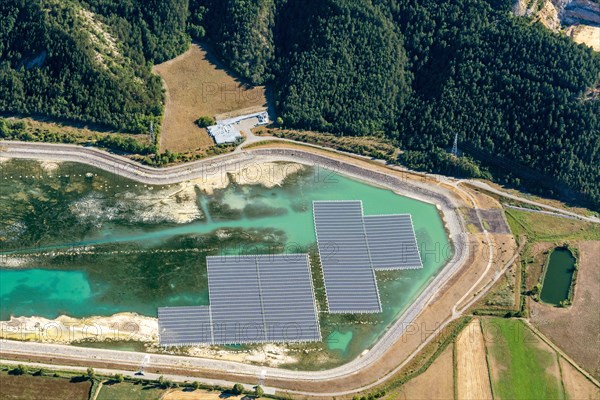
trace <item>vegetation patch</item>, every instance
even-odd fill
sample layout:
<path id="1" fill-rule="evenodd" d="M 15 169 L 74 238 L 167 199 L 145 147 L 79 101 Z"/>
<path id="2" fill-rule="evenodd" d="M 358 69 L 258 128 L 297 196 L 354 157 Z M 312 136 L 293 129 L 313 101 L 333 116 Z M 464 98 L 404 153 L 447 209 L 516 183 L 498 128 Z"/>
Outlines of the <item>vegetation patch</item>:
<path id="1" fill-rule="evenodd" d="M 366 156 L 391 162 L 395 162 L 400 152 L 398 148 L 382 137 L 366 137 L 344 136 L 337 136 L 332 134 L 320 133 L 309 131 L 304 131 L 270 128 L 258 128 L 256 132 L 258 135 L 267 134 L 273 136 L 326 147 L 338 150 Z"/>
<path id="2" fill-rule="evenodd" d="M 167 390 L 161 388 L 158 384 L 153 383 L 131 382 L 126 382 L 120 383 L 116 381 L 109 381 L 103 385 L 98 395 L 97 400 L 113 400 L 117 399 L 140 400 L 160 400 Z"/>
<path id="3" fill-rule="evenodd" d="M 540 341 L 521 320 L 513 319 L 489 318 L 483 320 L 483 325 L 491 371 L 493 393 L 495 397 L 502 399 L 525 399 L 542 398 L 563 399 L 563 394 L 560 378 L 552 375 L 546 370 L 555 366 L 557 361 L 555 353 L 540 347 Z"/>
<path id="4" fill-rule="evenodd" d="M 545 214 L 520 210 L 506 209 L 505 211 L 510 228 L 515 236 L 525 235 L 530 242 L 545 241 L 559 241 L 582 240 L 600 240 L 600 225 L 595 223 L 582 221 L 577 219 L 563 218 Z"/>

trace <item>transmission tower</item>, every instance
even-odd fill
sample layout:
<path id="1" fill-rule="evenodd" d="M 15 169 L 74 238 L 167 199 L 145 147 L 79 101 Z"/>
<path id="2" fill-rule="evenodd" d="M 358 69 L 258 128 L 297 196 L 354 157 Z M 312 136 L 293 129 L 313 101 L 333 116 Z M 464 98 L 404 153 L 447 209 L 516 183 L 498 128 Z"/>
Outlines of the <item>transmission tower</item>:
<path id="1" fill-rule="evenodd" d="M 152 142 L 154 142 L 154 136 L 153 125 L 153 121 L 151 121 L 150 124 L 150 137 Z"/>
<path id="2" fill-rule="evenodd" d="M 455 133 L 455 135 L 453 145 L 451 152 L 452 155 L 456 157 L 458 157 L 458 133 Z"/>

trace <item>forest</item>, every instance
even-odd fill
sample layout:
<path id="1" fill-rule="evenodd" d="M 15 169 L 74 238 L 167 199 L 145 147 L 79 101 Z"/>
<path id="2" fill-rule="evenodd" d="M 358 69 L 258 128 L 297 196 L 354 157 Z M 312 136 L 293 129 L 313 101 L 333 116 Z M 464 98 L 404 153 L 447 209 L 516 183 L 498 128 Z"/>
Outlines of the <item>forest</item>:
<path id="1" fill-rule="evenodd" d="M 538 23 L 512 15 L 512 0 L 364 0 L 206 1 L 202 5 L 207 9 L 223 7 L 227 4 L 251 3 L 260 8 L 271 7 L 268 20 L 256 22 L 262 26 L 273 26 L 271 35 L 264 35 L 237 22 L 242 17 L 220 12 L 211 19 L 217 30 L 206 24 L 207 39 L 218 42 L 222 31 L 228 31 L 237 48 L 262 40 L 275 49 L 263 76 L 273 84 L 277 111 L 285 127 L 326 132 L 338 135 L 364 135 L 384 137 L 404 151 L 398 161 L 410 167 L 432 172 L 456 173 L 462 176 L 489 177 L 536 192 L 584 202 L 600 210 L 600 55 L 562 35 L 550 32 Z M 221 57 L 243 76 L 257 82 L 256 70 L 248 71 L 237 67 L 238 59 L 231 59 L 232 53 L 220 53 Z M 459 150 L 465 156 L 455 161 L 447 153 L 458 134 Z M 255 12 L 249 10 L 246 16 L 256 21 Z"/>
<path id="2" fill-rule="evenodd" d="M 151 64 L 174 57 L 190 45 L 185 26 L 188 10 L 181 0 L 166 1 L 158 0 L 145 2 L 129 1 L 91 0 L 87 4 L 74 1 L 6 0 L 0 3 L 0 111 L 5 114 L 50 116 L 63 121 L 81 122 L 101 127 L 135 133 L 147 132 L 151 122 L 158 127 L 162 116 L 163 89 L 160 78 L 151 72 Z"/>
<path id="3" fill-rule="evenodd" d="M 580 201 L 600 210 L 600 55 L 526 18 L 512 15 L 512 0 L 123 0 L 89 0 L 43 1 L 7 0 L 0 4 L 0 111 L 4 114 L 40 114 L 77 122 L 93 123 L 128 132 L 146 132 L 151 120 L 159 127 L 164 94 L 159 79 L 151 73 L 151 66 L 184 52 L 192 39 L 206 42 L 237 75 L 252 84 L 267 84 L 272 90 L 277 114 L 285 128 L 318 131 L 343 136 L 371 136 L 383 138 L 403 150 L 397 161 L 418 170 L 487 177 L 542 193 Z M 456 161 L 447 154 L 456 134 L 462 156 Z M 98 33 L 98 25 L 110 35 Z"/>

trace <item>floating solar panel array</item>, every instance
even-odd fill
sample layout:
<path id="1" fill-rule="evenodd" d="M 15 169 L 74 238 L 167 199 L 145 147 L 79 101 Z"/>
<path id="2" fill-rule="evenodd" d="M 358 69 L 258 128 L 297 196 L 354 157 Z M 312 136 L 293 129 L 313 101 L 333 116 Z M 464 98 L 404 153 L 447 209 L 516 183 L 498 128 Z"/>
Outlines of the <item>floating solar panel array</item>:
<path id="1" fill-rule="evenodd" d="M 260 342 L 264 341 L 264 324 L 257 264 L 255 258 L 247 256 L 219 256 L 207 258 L 209 296 L 213 326 L 213 335 L 215 344 Z"/>
<path id="2" fill-rule="evenodd" d="M 366 313 L 381 312 L 381 307 L 375 274 L 375 270 L 390 270 L 423 268 L 410 215 L 393 215 L 363 216 L 362 201 L 314 201 L 313 205 L 315 229 L 323 273 L 329 312 L 334 313 Z"/>
<path id="3" fill-rule="evenodd" d="M 362 205 L 361 201 L 314 201 L 313 205 L 315 228 L 328 302 L 328 308 L 331 313 L 354 313 L 381 312 L 381 307 L 375 274 L 372 266 L 363 218 Z"/>
<path id="4" fill-rule="evenodd" d="M 210 306 L 192 307 L 164 307 L 158 309 L 160 340 L 161 345 L 174 346 L 203 344 L 219 344 L 320 341 L 321 337 L 308 256 L 304 254 L 227 256 L 207 257 Z M 329 313 L 381 313 L 381 306 L 375 271 L 423 268 L 411 218 L 409 214 L 364 216 L 361 201 L 314 201 L 313 205 L 315 229 L 323 272 Z"/>
<path id="5" fill-rule="evenodd" d="M 229 256 L 207 257 L 210 306 L 204 307 L 167 307 L 158 309 L 160 338 L 161 345 L 169 346 L 199 344 L 228 344 L 247 343 L 320 341 L 321 337 L 308 256 L 304 254 L 287 254 L 285 255 Z"/>
<path id="6" fill-rule="evenodd" d="M 181 346 L 212 342 L 212 333 L 210 321 L 210 310 L 208 306 L 200 306 L 196 307 L 164 307 L 158 309 L 158 313 L 160 337 L 160 343 L 166 345 L 177 345 Z"/>
<path id="7" fill-rule="evenodd" d="M 291 342 L 320 340 L 320 334 L 314 292 L 312 284 L 308 254 L 290 254 L 282 256 L 275 256 L 267 255 L 257 256 L 266 333 L 266 341 L 271 342 Z"/>
<path id="8" fill-rule="evenodd" d="M 370 251 L 373 268 L 377 270 L 416 269 L 423 267 L 420 256 L 414 231 L 411 214 L 395 214 L 393 215 L 382 215 L 364 216 L 367 239 Z"/>

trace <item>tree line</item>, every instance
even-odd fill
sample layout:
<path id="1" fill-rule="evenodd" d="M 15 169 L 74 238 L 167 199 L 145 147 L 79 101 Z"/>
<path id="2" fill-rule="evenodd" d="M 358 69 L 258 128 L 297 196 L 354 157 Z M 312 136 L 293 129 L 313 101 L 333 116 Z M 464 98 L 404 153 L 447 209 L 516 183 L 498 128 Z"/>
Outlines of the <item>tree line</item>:
<path id="1" fill-rule="evenodd" d="M 489 176 L 514 185 L 526 184 L 528 189 L 582 200 L 600 210 L 600 55 L 528 19 L 511 14 L 512 0 L 123 0 L 75 0 L 48 5 L 39 0 L 6 0 L 0 4 L 0 110 L 5 112 L 48 115 L 68 120 L 103 124 L 120 131 L 147 132 L 150 122 L 161 123 L 163 94 L 160 79 L 151 73 L 150 66 L 184 52 L 191 38 L 204 38 L 239 76 L 255 84 L 267 83 L 272 87 L 276 110 L 284 127 L 346 135 L 383 137 L 403 150 L 398 161 L 421 170 L 476 176 Z M 85 34 L 86 26 L 80 10 L 90 10 L 117 40 L 124 61 L 105 69 L 97 61 L 98 44 Z M 446 154 L 457 134 L 464 158 L 455 161 Z"/>

